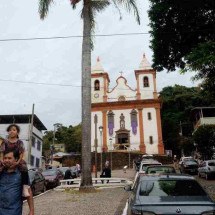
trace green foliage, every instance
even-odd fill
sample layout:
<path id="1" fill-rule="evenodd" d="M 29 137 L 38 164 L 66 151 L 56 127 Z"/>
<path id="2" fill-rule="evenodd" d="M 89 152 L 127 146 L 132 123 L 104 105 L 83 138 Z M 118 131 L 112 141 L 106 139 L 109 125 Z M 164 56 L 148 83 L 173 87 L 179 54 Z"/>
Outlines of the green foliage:
<path id="1" fill-rule="evenodd" d="M 196 51 L 196 56 L 199 52 L 199 48 L 206 43 L 214 41 L 215 37 L 214 33 L 215 13 L 214 0 L 150 0 L 151 4 L 149 12 L 152 40 L 151 45 L 154 55 L 153 57 L 154 67 L 160 70 L 165 68 L 170 71 L 174 71 L 176 67 L 184 68 L 186 64 L 186 60 L 193 63 L 193 55 Z M 203 59 L 202 63 L 207 64 L 208 59 Z M 213 51 L 214 47 L 212 47 Z"/>
<path id="2" fill-rule="evenodd" d="M 55 144 L 65 144 L 66 152 L 81 152 L 81 126 L 80 124 L 74 127 L 72 126 L 67 127 L 63 126 L 56 131 L 55 136 Z M 53 141 L 53 131 L 46 131 L 43 139 L 44 143 L 43 144 L 43 150 L 45 151 L 50 150 L 50 145 L 52 145 Z"/>
<path id="3" fill-rule="evenodd" d="M 201 151 L 203 155 L 207 158 L 210 158 L 212 156 L 213 152 L 213 147 L 215 147 L 215 125 L 202 125 L 195 131 L 193 136 L 194 140 L 197 145 L 199 151 Z"/>
<path id="4" fill-rule="evenodd" d="M 215 100 L 210 96 L 210 92 L 206 92 L 196 87 L 189 88 L 184 86 L 177 85 L 173 86 L 169 86 L 164 88 L 160 93 L 160 98 L 162 102 L 162 107 L 161 111 L 162 123 L 163 138 L 164 144 L 166 149 L 172 149 L 174 154 L 180 154 L 180 152 L 183 148 L 184 153 L 187 154 L 191 152 L 193 148 L 193 141 L 191 137 L 192 136 L 193 126 L 190 120 L 190 112 L 194 107 L 201 106 L 210 106 L 214 104 Z M 181 131 L 183 136 L 179 136 Z"/>

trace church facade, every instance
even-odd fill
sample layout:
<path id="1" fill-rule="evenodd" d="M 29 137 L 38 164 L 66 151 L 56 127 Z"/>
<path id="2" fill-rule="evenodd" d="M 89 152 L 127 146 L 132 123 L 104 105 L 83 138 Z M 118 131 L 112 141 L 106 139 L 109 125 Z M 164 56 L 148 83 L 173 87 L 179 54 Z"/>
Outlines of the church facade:
<path id="1" fill-rule="evenodd" d="M 115 87 L 111 89 L 109 87 L 110 81 L 108 73 L 103 68 L 98 57 L 95 67 L 92 67 L 91 78 L 91 96 L 92 102 L 91 117 L 91 151 L 105 152 L 110 151 L 119 151 L 123 150 L 137 151 L 148 154 L 164 154 L 164 148 L 162 139 L 161 118 L 160 113 L 161 103 L 157 95 L 156 82 L 156 71 L 151 66 L 144 55 L 138 69 L 133 72 L 136 78 L 136 88 L 132 89 L 128 84 L 126 79 L 122 74 L 117 78 Z"/>

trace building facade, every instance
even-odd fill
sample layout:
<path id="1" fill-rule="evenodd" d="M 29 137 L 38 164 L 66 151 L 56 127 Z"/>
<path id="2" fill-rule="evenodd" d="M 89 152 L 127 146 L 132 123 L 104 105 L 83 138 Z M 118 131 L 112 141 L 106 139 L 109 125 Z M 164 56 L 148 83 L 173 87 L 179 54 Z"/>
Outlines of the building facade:
<path id="1" fill-rule="evenodd" d="M 157 95 L 156 82 L 156 71 L 151 66 L 143 54 L 143 58 L 138 69 L 133 72 L 136 78 L 136 88 L 132 89 L 128 84 L 126 79 L 122 74 L 117 78 L 115 87 L 111 89 L 109 87 L 110 81 L 108 73 L 103 68 L 99 58 L 97 60 L 96 65 L 92 68 L 91 79 L 91 84 L 92 88 L 91 92 L 92 104 L 91 135 L 92 151 L 94 151 L 97 145 L 97 152 L 106 151 L 117 151 L 126 150 L 138 151 L 149 154 L 164 154 L 164 150 L 162 138 L 161 120 L 160 113 L 161 103 Z"/>
<path id="2" fill-rule="evenodd" d="M 21 115 L 0 115 L 0 136 L 3 138 L 7 138 L 8 134 L 6 130 L 9 125 L 13 123 L 17 124 L 20 128 L 20 131 L 19 138 L 23 141 L 25 148 L 24 160 L 28 163 L 29 168 L 40 167 L 42 164 L 42 153 L 43 135 L 42 131 L 47 129 L 36 115 L 34 115 L 33 129 L 32 138 L 32 144 L 30 147 L 29 140 L 31 135 L 30 134 L 30 127 L 31 115 L 25 114 Z"/>

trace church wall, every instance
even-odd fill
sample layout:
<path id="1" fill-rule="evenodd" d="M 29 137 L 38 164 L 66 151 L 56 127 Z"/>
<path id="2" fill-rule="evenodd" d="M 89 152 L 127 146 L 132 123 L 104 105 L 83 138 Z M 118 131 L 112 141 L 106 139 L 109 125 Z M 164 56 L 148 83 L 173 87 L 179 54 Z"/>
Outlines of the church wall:
<path id="1" fill-rule="evenodd" d="M 146 153 L 151 154 L 157 154 L 158 152 L 158 136 L 157 123 L 156 112 L 155 108 L 144 108 L 143 111 L 143 118 L 144 136 L 144 143 L 146 147 Z M 153 144 L 150 144 L 150 136 L 154 137 L 153 138 Z M 151 120 L 148 119 L 148 113 L 151 113 Z"/>
<path id="2" fill-rule="evenodd" d="M 118 100 L 120 96 L 124 96 L 126 101 L 131 100 L 135 100 L 136 98 L 136 91 L 134 91 L 126 85 L 125 84 L 125 79 L 123 78 L 119 78 L 117 81 L 118 85 L 109 93 L 108 94 L 108 102 L 117 101 L 118 101 Z"/>
<path id="3" fill-rule="evenodd" d="M 96 78 L 92 78 L 91 81 L 91 99 L 92 103 L 94 103 L 103 102 L 104 88 L 104 78 L 102 77 L 98 77 Z M 100 90 L 95 91 L 94 88 L 94 84 L 95 80 L 99 80 L 100 82 Z"/>
<path id="4" fill-rule="evenodd" d="M 153 93 L 154 91 L 154 86 L 153 75 L 151 74 L 140 74 L 139 77 L 139 82 L 141 97 L 141 99 L 153 99 L 154 97 Z M 145 76 L 148 77 L 149 81 L 149 87 L 144 87 L 143 84 L 143 79 Z"/>
<path id="5" fill-rule="evenodd" d="M 108 143 L 106 143 L 110 146 L 109 138 L 110 140 L 110 138 L 114 139 L 112 141 L 113 144 L 116 143 L 115 136 L 116 135 L 115 131 L 118 131 L 120 128 L 120 116 L 122 112 L 125 118 L 125 129 L 130 130 L 130 142 L 131 150 L 139 150 L 139 142 L 140 144 L 139 135 L 140 137 L 139 131 L 139 127 L 138 128 L 137 126 L 137 132 L 135 136 L 132 132 L 131 121 L 130 114 L 132 110 L 130 109 L 126 109 L 128 110 L 114 110 L 113 113 L 115 114 L 114 117 L 114 131 L 113 136 L 109 136 L 109 132 L 107 130 L 107 139 Z M 138 127 L 139 126 L 139 122 L 138 123 Z M 138 116 L 137 119 L 138 120 Z"/>

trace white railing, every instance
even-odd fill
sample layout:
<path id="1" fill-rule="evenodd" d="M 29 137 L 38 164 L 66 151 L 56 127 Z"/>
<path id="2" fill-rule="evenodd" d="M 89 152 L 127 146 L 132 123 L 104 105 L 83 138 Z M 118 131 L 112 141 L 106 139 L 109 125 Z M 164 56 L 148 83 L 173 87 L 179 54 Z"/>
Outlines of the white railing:
<path id="1" fill-rule="evenodd" d="M 133 183 L 132 181 L 125 178 L 92 178 L 93 186 L 96 187 L 123 187 L 128 184 L 132 184 Z M 60 186 L 57 187 L 57 189 L 77 188 L 80 187 L 81 179 L 69 179 L 65 180 L 61 180 L 60 182 Z"/>

